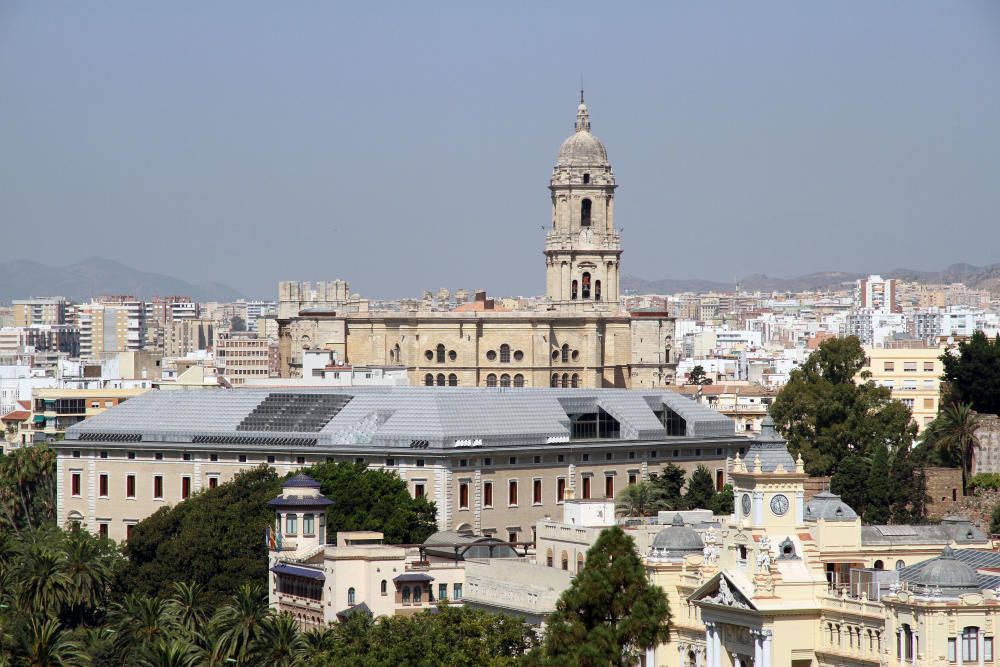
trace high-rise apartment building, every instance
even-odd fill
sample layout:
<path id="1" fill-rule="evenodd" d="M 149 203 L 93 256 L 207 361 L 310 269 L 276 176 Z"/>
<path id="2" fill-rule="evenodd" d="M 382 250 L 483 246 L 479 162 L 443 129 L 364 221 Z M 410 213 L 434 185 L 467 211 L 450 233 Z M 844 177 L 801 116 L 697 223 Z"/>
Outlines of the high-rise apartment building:
<path id="1" fill-rule="evenodd" d="M 858 281 L 856 289 L 856 307 L 863 309 L 881 310 L 894 313 L 902 312 L 897 300 L 895 279 L 884 279 L 878 275 L 870 275 L 869 277 Z"/>
<path id="2" fill-rule="evenodd" d="M 266 378 L 272 376 L 272 370 L 277 371 L 277 346 L 272 344 L 266 337 L 260 337 L 256 333 L 247 331 L 216 331 L 214 349 L 218 373 L 224 376 L 233 385 L 244 384 L 248 378 Z"/>
<path id="3" fill-rule="evenodd" d="M 182 318 L 173 321 L 164 327 L 164 357 L 183 357 L 193 352 L 210 349 L 213 343 L 215 323 L 211 320 L 199 318 L 195 319 Z"/>
<path id="4" fill-rule="evenodd" d="M 101 297 L 98 302 L 79 305 L 77 316 L 80 330 L 80 356 L 87 358 L 94 358 L 102 354 L 126 351 L 138 351 L 143 349 L 145 338 L 146 309 L 143 302 L 127 296 Z"/>
<path id="5" fill-rule="evenodd" d="M 893 398 L 902 401 L 912 412 L 913 420 L 921 431 L 936 417 L 940 402 L 940 379 L 943 374 L 943 366 L 940 357 L 945 350 L 936 346 L 926 347 L 893 348 L 865 346 L 866 365 L 861 371 L 870 373 L 869 379 L 879 386 L 890 388 Z M 859 373 L 858 382 L 863 382 Z"/>
<path id="6" fill-rule="evenodd" d="M 67 323 L 67 315 L 70 302 L 62 297 L 33 298 L 13 301 L 13 326 L 24 327 L 42 325 L 59 325 Z"/>

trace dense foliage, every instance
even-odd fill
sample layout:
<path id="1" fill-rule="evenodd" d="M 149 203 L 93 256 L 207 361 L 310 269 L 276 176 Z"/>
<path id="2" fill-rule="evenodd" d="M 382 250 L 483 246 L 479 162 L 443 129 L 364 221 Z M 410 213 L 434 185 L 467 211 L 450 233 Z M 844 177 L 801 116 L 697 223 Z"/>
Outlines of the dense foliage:
<path id="1" fill-rule="evenodd" d="M 16 534 L 55 522 L 55 452 L 44 445 L 16 449 L 4 456 L 0 456 L 0 533 L 9 532 Z"/>
<path id="2" fill-rule="evenodd" d="M 968 482 L 968 491 L 975 495 L 981 490 L 1000 490 L 1000 473 L 978 473 L 971 478 Z"/>
<path id="3" fill-rule="evenodd" d="M 933 422 L 925 429 L 924 444 L 929 453 L 933 452 L 937 460 L 946 465 L 961 468 L 964 493 L 968 490 L 968 476 L 971 472 L 975 450 L 979 446 L 978 431 L 981 421 L 979 414 L 972 409 L 971 405 L 959 403 L 944 404 Z"/>
<path id="4" fill-rule="evenodd" d="M 264 528 L 273 522 L 273 512 L 266 506 L 269 501 L 280 494 L 282 481 L 272 469 L 263 465 L 237 474 L 232 481 L 201 493 L 175 506 L 162 508 L 136 526 L 124 549 L 129 561 L 124 576 L 125 587 L 130 591 L 147 595 L 166 595 L 175 581 L 194 581 L 203 587 L 210 602 L 218 604 L 243 584 L 262 581 L 266 575 L 267 557 L 263 542 Z M 414 499 L 409 495 L 405 483 L 392 473 L 347 463 L 323 463 L 304 470 L 320 483 L 322 492 L 333 501 L 327 516 L 328 535 L 332 542 L 337 531 L 362 529 L 384 531 L 387 543 L 420 543 L 436 529 L 434 505 L 425 499 Z"/>
<path id="5" fill-rule="evenodd" d="M 839 464 L 853 455 L 871 457 L 875 443 L 881 443 L 892 453 L 910 446 L 916 435 L 916 426 L 911 423 L 911 411 L 902 403 L 892 399 L 889 388 L 875 386 L 872 382 L 855 383 L 865 364 L 865 353 L 858 339 L 852 336 L 825 340 L 800 368 L 792 371 L 788 382 L 777 397 L 770 410 L 779 430 L 784 436 L 793 455 L 802 454 L 807 473 L 814 475 L 829 475 L 835 473 Z"/>
<path id="6" fill-rule="evenodd" d="M 688 385 L 711 385 L 713 382 L 712 378 L 708 377 L 702 365 L 695 365 L 689 373 L 688 376 Z"/>
<path id="7" fill-rule="evenodd" d="M 353 614 L 345 623 L 332 626 L 322 637 L 321 648 L 308 664 L 317 667 L 380 667 L 386 665 L 410 665 L 418 667 L 481 665 L 489 667 L 502 667 L 519 664 L 521 657 L 536 646 L 537 638 L 533 629 L 522 621 L 513 617 L 448 605 L 445 601 L 435 610 L 426 610 L 415 615 L 373 618 L 367 614 Z"/>
<path id="8" fill-rule="evenodd" d="M 976 331 L 969 340 L 959 343 L 957 354 L 946 353 L 941 357 L 944 367 L 943 379 L 946 383 L 946 403 L 966 403 L 975 411 L 982 414 L 1000 414 L 1000 334 L 991 342 L 982 331 Z"/>
<path id="9" fill-rule="evenodd" d="M 653 473 L 649 480 L 638 481 L 625 487 L 619 494 L 616 500 L 617 513 L 621 516 L 655 516 L 660 510 L 711 509 L 716 514 L 728 515 L 733 512 L 733 492 L 730 484 L 717 492 L 710 471 L 701 464 L 687 481 L 684 470 L 671 463 L 663 467 L 660 474 Z M 684 493 L 685 482 L 688 488 Z"/>
<path id="10" fill-rule="evenodd" d="M 550 617 L 541 651 L 530 656 L 528 662 L 553 666 L 596 667 L 636 665 L 646 648 L 669 640 L 670 610 L 664 590 L 650 583 L 633 541 L 620 527 L 615 526 L 604 530 L 586 556 L 585 566 L 559 598 L 555 611 Z"/>

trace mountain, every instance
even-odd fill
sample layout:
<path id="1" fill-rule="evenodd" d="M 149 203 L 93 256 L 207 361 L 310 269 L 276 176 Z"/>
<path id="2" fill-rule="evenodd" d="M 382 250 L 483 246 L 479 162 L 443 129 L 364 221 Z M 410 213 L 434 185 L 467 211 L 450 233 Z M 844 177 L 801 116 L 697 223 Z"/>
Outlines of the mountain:
<path id="1" fill-rule="evenodd" d="M 230 301 L 243 297 L 236 290 L 219 283 L 196 284 L 171 276 L 138 270 L 120 263 L 102 258 L 90 258 L 67 266 L 53 267 L 29 260 L 17 260 L 0 263 L 0 303 L 9 303 L 13 300 L 37 296 L 61 296 L 77 301 L 84 301 L 96 296 L 108 294 L 128 294 L 145 300 L 155 296 L 181 295 L 189 296 L 198 301 Z"/>
<path id="2" fill-rule="evenodd" d="M 1000 295 L 1000 263 L 981 267 L 968 264 L 953 264 L 940 271 L 923 271 L 908 269 L 896 269 L 874 273 L 908 282 L 915 282 L 927 284 L 943 284 L 961 282 L 971 288 L 985 289 L 996 295 Z M 760 274 L 752 274 L 739 281 L 740 289 L 750 292 L 793 292 L 823 290 L 847 287 L 868 274 L 829 271 L 813 273 L 791 278 L 778 278 Z M 736 283 L 693 279 L 671 279 L 649 280 L 627 275 L 622 280 L 623 288 L 630 292 L 642 294 L 663 294 L 688 292 L 732 291 Z"/>

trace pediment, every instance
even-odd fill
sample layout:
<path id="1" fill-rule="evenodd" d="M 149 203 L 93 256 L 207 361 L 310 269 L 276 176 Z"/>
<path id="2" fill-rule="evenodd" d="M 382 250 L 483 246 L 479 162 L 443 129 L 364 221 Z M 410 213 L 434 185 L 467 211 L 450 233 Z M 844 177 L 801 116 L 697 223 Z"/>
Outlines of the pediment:
<path id="1" fill-rule="evenodd" d="M 752 602 L 750 595 L 745 592 L 729 577 L 723 572 L 719 572 L 693 593 L 688 599 L 694 602 L 729 608 L 757 611 L 756 607 Z"/>

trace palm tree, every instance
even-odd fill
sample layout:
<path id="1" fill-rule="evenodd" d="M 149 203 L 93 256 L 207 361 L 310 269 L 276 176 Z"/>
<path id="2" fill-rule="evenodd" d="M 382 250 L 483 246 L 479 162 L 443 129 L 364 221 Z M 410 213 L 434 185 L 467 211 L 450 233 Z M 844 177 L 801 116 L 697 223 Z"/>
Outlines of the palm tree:
<path id="1" fill-rule="evenodd" d="M 176 639 L 169 639 L 161 638 L 148 647 L 143 648 L 141 656 L 137 664 L 143 667 L 193 667 L 200 665 L 198 652 L 196 647 L 187 641 Z"/>
<path id="2" fill-rule="evenodd" d="M 39 538 L 21 546 L 20 556 L 15 565 L 14 580 L 20 583 L 18 587 L 17 602 L 20 608 L 31 615 L 45 614 L 51 616 L 58 616 L 64 605 L 69 601 L 71 582 L 65 570 L 67 559 L 65 553 L 50 548 Z"/>
<path id="3" fill-rule="evenodd" d="M 75 642 L 71 641 L 61 628 L 59 622 L 53 619 L 41 619 L 33 616 L 24 626 L 20 638 L 20 661 L 16 664 L 22 664 L 28 667 L 72 667 L 86 664 L 86 657 Z"/>
<path id="4" fill-rule="evenodd" d="M 231 598 L 231 603 L 219 609 L 213 618 L 212 623 L 230 658 L 235 659 L 238 665 L 250 665 L 252 647 L 260 635 L 263 622 L 270 614 L 266 596 L 262 587 L 258 585 L 243 584 Z"/>
<path id="5" fill-rule="evenodd" d="M 642 480 L 627 486 L 620 492 L 616 501 L 616 511 L 619 516 L 650 516 L 662 509 L 667 509 L 667 504 L 662 489 L 657 485 L 647 480 Z"/>
<path id="6" fill-rule="evenodd" d="M 288 614 L 271 615 L 264 619 L 261 625 L 260 635 L 253 645 L 253 653 L 256 660 L 261 664 L 271 665 L 275 667 L 296 667 L 302 664 L 309 649 L 309 645 L 292 616 Z"/>
<path id="7" fill-rule="evenodd" d="M 209 611 L 205 602 L 204 587 L 196 582 L 174 582 L 173 590 L 166 602 L 168 610 L 173 616 L 179 626 L 186 632 L 189 637 L 194 637 L 203 627 L 209 616 Z"/>
<path id="8" fill-rule="evenodd" d="M 135 662 L 136 654 L 143 648 L 152 644 L 157 640 L 170 637 L 177 628 L 177 623 L 164 600 L 131 593 L 125 597 L 123 603 L 116 605 L 111 614 L 111 625 L 116 634 L 115 641 L 115 651 L 126 665 Z"/>
<path id="9" fill-rule="evenodd" d="M 66 556 L 65 569 L 69 581 L 68 590 L 68 605 L 72 610 L 74 620 L 78 623 L 82 621 L 82 616 L 87 609 L 95 609 L 103 605 L 112 577 L 110 558 L 102 551 L 100 542 L 89 534 L 82 530 L 72 530 L 67 535 L 64 546 Z"/>
<path id="10" fill-rule="evenodd" d="M 309 648 L 309 654 L 314 655 L 330 649 L 336 640 L 336 636 L 334 630 L 329 626 L 314 628 L 304 633 L 303 637 Z"/>
<path id="11" fill-rule="evenodd" d="M 945 455 L 961 460 L 963 496 L 967 486 L 967 479 L 976 450 L 980 443 L 978 439 L 977 432 L 981 422 L 981 418 L 972 408 L 971 404 L 950 404 L 943 408 L 934 427 L 934 440 L 936 445 Z"/>

